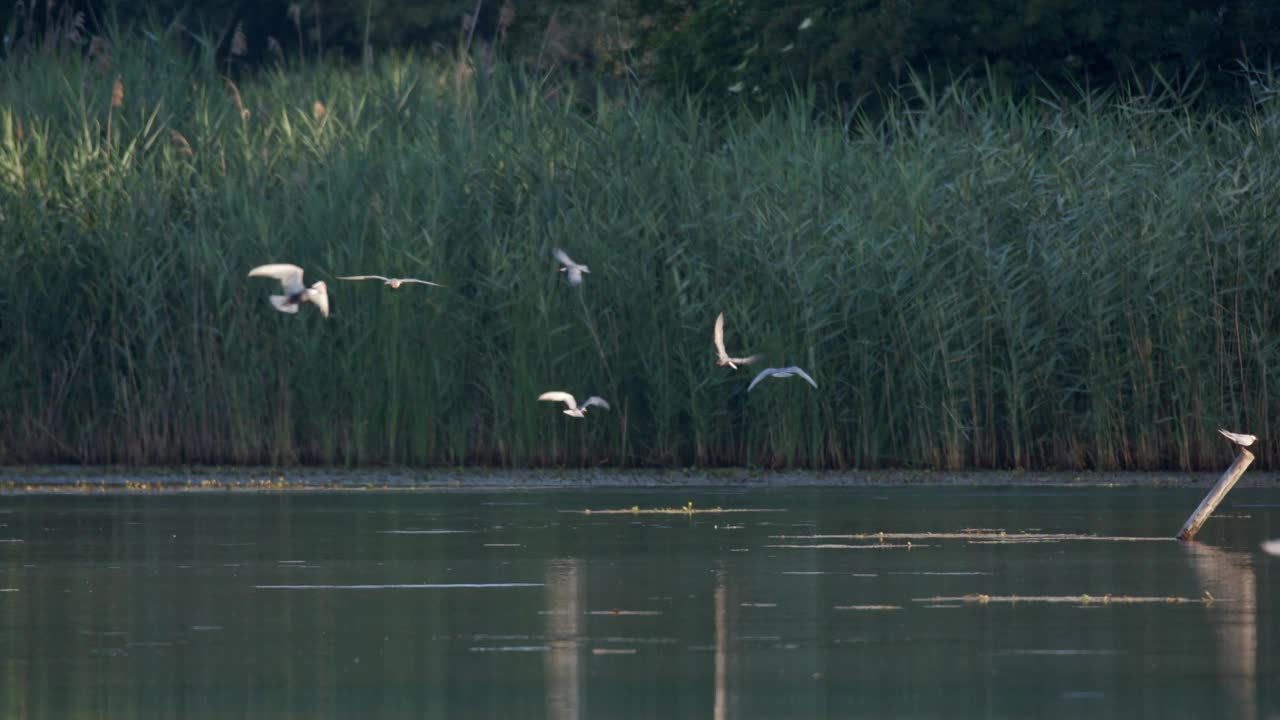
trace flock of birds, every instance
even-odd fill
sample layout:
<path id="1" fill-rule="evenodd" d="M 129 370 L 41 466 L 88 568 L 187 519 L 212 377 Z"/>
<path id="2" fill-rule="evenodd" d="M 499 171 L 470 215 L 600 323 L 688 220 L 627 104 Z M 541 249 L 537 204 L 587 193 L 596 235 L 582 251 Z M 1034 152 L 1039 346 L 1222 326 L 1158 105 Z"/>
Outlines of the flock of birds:
<path id="1" fill-rule="evenodd" d="M 309 302 L 317 306 L 323 316 L 328 318 L 329 308 L 327 285 L 321 280 L 308 287 L 303 283 L 303 269 L 296 265 L 283 263 L 257 266 L 248 272 L 249 277 L 264 277 L 281 281 L 284 295 L 270 295 L 270 303 L 281 312 L 296 314 L 303 303 Z M 590 396 L 580 406 L 572 394 L 564 391 L 549 391 L 538 396 L 540 401 L 563 402 L 566 407 L 563 414 L 582 419 L 590 406 L 610 410 L 609 402 L 598 396 Z M 713 332 L 713 342 L 717 356 L 717 365 L 734 369 L 757 362 L 762 359 L 762 355 L 756 354 L 744 357 L 733 357 L 728 354 L 724 340 L 724 312 L 716 317 Z M 580 286 L 589 270 L 587 265 L 576 262 L 563 250 L 557 247 L 551 251 L 571 286 Z M 816 389 L 818 385 L 808 373 L 796 366 L 778 368 L 765 368 L 748 384 L 748 393 L 763 380 L 770 377 L 777 378 L 801 377 Z M 394 278 L 377 275 L 338 276 L 336 279 L 349 281 L 378 280 L 391 289 L 398 289 L 405 283 L 444 287 L 437 283 L 415 278 Z M 1250 446 L 1257 440 L 1256 436 L 1218 429 L 1222 435 L 1241 447 Z"/>
<path id="2" fill-rule="evenodd" d="M 270 303 L 281 312 L 296 314 L 304 302 L 309 302 L 317 306 L 323 316 L 327 318 L 329 314 L 328 292 L 326 283 L 320 280 L 308 288 L 303 281 L 303 268 L 286 262 L 258 266 L 249 271 L 248 276 L 276 279 L 281 282 L 284 295 L 270 295 Z M 565 404 L 564 414 L 582 419 L 590 406 L 610 410 L 609 402 L 598 396 L 590 396 L 580 406 L 573 394 L 563 391 L 548 391 L 538 396 L 540 401 L 561 402 Z M 713 332 L 713 342 L 717 356 L 717 365 L 734 369 L 757 362 L 762 359 L 762 355 L 754 354 L 744 357 L 733 357 L 728 354 L 724 340 L 724 312 L 716 317 Z M 579 287 L 590 270 L 587 265 L 576 262 L 563 250 L 557 247 L 551 251 L 571 286 Z M 808 373 L 796 366 L 778 368 L 765 368 L 748 384 L 748 393 L 765 378 L 801 377 L 816 389 L 818 385 Z M 394 290 L 406 283 L 445 287 L 435 282 L 414 278 L 395 278 L 378 275 L 338 276 L 338 280 L 351 281 L 376 280 Z M 1256 436 L 1218 429 L 1222 435 L 1241 447 L 1250 446 L 1257 440 Z"/>
<path id="3" fill-rule="evenodd" d="M 277 263 L 255 267 L 247 274 L 251 277 L 263 277 L 277 280 L 282 284 L 283 295 L 270 295 L 270 303 L 281 312 L 296 314 L 304 303 L 313 303 L 325 318 L 329 315 L 328 287 L 322 280 L 308 287 L 303 283 L 303 268 L 293 264 Z M 565 391 L 556 390 L 542 393 L 537 400 L 564 403 L 564 415 L 576 418 L 584 418 L 589 408 L 611 409 L 608 401 L 593 394 L 580 404 L 574 395 Z M 724 333 L 724 313 L 720 313 L 715 320 L 713 335 L 717 366 L 734 369 L 755 363 L 763 358 L 759 353 L 737 358 L 726 351 Z M 553 248 L 552 253 L 570 285 L 576 287 L 583 283 L 585 275 L 590 273 L 589 266 L 574 261 L 563 249 Z M 818 385 L 810 375 L 799 366 L 777 367 L 766 368 L 757 374 L 747 387 L 748 393 L 766 378 L 800 377 L 816 389 Z M 377 275 L 355 275 L 336 278 L 347 281 L 378 280 L 391 289 L 398 289 L 405 284 L 419 284 L 437 287 L 445 286 L 430 281 L 414 278 L 396 278 Z M 1219 429 L 1220 434 L 1242 448 L 1250 446 L 1257 440 L 1256 436 Z M 1273 540 L 1263 544 L 1264 551 L 1274 555 L 1280 555 L 1280 540 Z"/>
<path id="4" fill-rule="evenodd" d="M 270 295 L 270 302 L 280 312 L 296 314 L 304 303 L 312 303 L 326 319 L 330 311 L 327 286 L 322 280 L 307 287 L 303 281 L 303 269 L 296 265 L 284 263 L 259 265 L 248 272 L 249 277 L 263 277 L 277 280 L 282 284 L 283 295 Z M 591 406 L 609 410 L 611 405 L 603 398 L 592 394 L 580 405 L 573 394 L 563 391 L 547 391 L 538 396 L 538 401 L 559 402 L 565 404 L 564 415 L 583 419 Z M 716 317 L 713 332 L 713 342 L 717 356 L 716 365 L 736 370 L 741 366 L 751 365 L 762 359 L 762 355 L 754 354 L 744 357 L 731 357 L 726 350 L 724 338 L 724 312 Z M 576 262 L 560 248 L 553 248 L 552 252 L 569 284 L 576 287 L 583 283 L 584 275 L 590 272 L 588 265 Z M 747 388 L 750 393 L 763 379 L 800 377 L 816 389 L 818 385 L 808 373 L 796 365 L 778 368 L 766 368 L 756 375 Z M 337 276 L 344 281 L 378 280 L 393 291 L 405 284 L 418 284 L 437 287 L 445 286 L 430 281 L 414 278 L 397 278 L 378 275 Z M 1219 429 L 1220 434 L 1242 448 L 1252 445 L 1257 440 L 1256 436 Z M 1263 543 L 1263 551 L 1273 555 L 1280 555 L 1280 539 Z"/>
<path id="5" fill-rule="evenodd" d="M 250 270 L 247 276 L 275 279 L 281 283 L 283 294 L 270 296 L 270 302 L 279 312 L 297 314 L 304 303 L 310 303 L 316 306 L 324 317 L 329 317 L 328 287 L 324 281 L 318 281 L 309 287 L 303 282 L 304 270 L 296 264 L 275 263 L 258 266 Z M 539 401 L 561 402 L 565 405 L 564 414 L 576 418 L 584 418 L 589 407 L 598 407 L 609 411 L 610 406 L 606 399 L 592 395 L 579 405 L 574 395 L 564 391 L 547 391 L 538 397 Z M 716 317 L 713 334 L 713 342 L 717 356 L 717 366 L 727 366 L 735 370 L 742 366 L 754 364 L 763 358 L 756 353 L 745 357 L 731 357 L 726 350 L 724 340 L 724 312 Z M 588 266 L 575 261 L 561 248 L 553 248 L 552 253 L 571 286 L 579 287 L 590 270 Z M 757 374 L 747 387 L 748 393 L 766 378 L 800 377 L 816 389 L 818 385 L 806 371 L 796 365 L 778 368 L 766 368 Z M 430 281 L 414 278 L 395 278 L 378 275 L 337 276 L 344 281 L 378 280 L 391 289 L 398 289 L 406 283 L 441 287 L 445 286 Z"/>

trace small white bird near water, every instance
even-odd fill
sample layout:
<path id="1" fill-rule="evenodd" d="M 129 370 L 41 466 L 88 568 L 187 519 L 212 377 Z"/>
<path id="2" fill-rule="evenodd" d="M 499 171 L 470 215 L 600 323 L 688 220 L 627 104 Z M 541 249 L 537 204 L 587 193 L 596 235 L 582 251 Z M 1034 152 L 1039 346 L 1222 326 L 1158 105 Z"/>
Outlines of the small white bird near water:
<path id="1" fill-rule="evenodd" d="M 578 263 L 573 260 L 561 249 L 557 247 L 552 250 L 554 256 L 561 265 L 560 271 L 566 273 L 569 283 L 574 286 L 580 285 L 583 279 L 582 274 L 590 272 L 588 266 Z"/>
<path id="2" fill-rule="evenodd" d="M 717 366 L 728 366 L 736 370 L 739 365 L 747 365 L 759 361 L 762 356 L 758 354 L 743 358 L 733 358 L 728 356 L 724 343 L 724 313 L 722 312 L 717 317 L 714 328 L 713 341 L 717 351 Z"/>
<path id="3" fill-rule="evenodd" d="M 340 276 L 336 279 L 353 281 L 360 280 L 380 280 L 385 285 L 392 289 L 399 289 L 403 283 L 412 283 L 428 285 L 438 287 L 445 287 L 442 285 L 429 281 L 413 278 L 390 278 L 378 275 L 361 275 L 359 276 Z"/>
<path id="4" fill-rule="evenodd" d="M 565 402 L 566 408 L 563 413 L 570 416 L 580 418 L 584 417 L 588 407 L 597 406 L 607 410 L 611 409 L 607 401 L 597 396 L 589 396 L 580 408 L 574 396 L 569 393 L 561 391 L 550 391 L 539 395 L 539 401 Z"/>
<path id="5" fill-rule="evenodd" d="M 1246 447 L 1252 445 L 1257 439 L 1256 435 L 1244 434 L 1230 432 L 1219 428 L 1218 432 L 1236 444 L 1242 447 Z"/>
<path id="6" fill-rule="evenodd" d="M 802 369 L 796 366 L 792 366 L 784 368 L 767 368 L 763 370 L 753 379 L 748 388 L 749 393 L 759 382 L 768 377 L 786 378 L 795 376 L 799 376 L 805 380 L 815 388 L 818 387 L 817 383 Z"/>
<path id="7" fill-rule="evenodd" d="M 316 305 L 325 318 L 329 316 L 329 307 L 326 284 L 322 281 L 318 281 L 308 288 L 303 284 L 303 268 L 292 264 L 281 263 L 257 266 L 248 272 L 248 277 L 265 277 L 280 280 L 285 295 L 272 295 L 269 300 L 277 310 L 295 315 L 303 302 L 310 302 Z"/>

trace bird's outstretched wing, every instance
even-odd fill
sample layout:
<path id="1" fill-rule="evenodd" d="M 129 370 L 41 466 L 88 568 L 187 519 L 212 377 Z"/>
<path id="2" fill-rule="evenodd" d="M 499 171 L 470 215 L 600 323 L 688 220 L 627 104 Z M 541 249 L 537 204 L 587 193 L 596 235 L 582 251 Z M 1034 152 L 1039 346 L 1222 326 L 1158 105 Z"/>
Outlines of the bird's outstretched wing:
<path id="1" fill-rule="evenodd" d="M 549 391 L 541 394 L 537 399 L 541 401 L 564 402 L 570 411 L 578 408 L 575 397 L 567 392 L 559 391 Z"/>
<path id="2" fill-rule="evenodd" d="M 446 287 L 442 285 L 437 283 L 415 278 L 402 278 L 400 282 L 410 283 L 414 283 L 428 285 L 438 287 Z"/>
<path id="3" fill-rule="evenodd" d="M 292 294 L 303 289 L 303 269 L 296 265 L 284 263 L 278 263 L 258 266 L 250 270 L 248 274 L 249 277 L 265 277 L 279 280 L 287 293 Z"/>
<path id="4" fill-rule="evenodd" d="M 359 275 L 357 276 L 338 276 L 337 279 L 342 280 L 352 280 L 356 281 L 361 280 L 377 280 L 386 282 L 390 279 L 379 275 Z"/>
<path id="5" fill-rule="evenodd" d="M 593 406 L 597 406 L 607 410 L 611 409 L 609 403 L 599 396 L 590 396 L 583 404 L 582 408 Z"/>
<path id="6" fill-rule="evenodd" d="M 752 381 L 749 385 L 748 392 L 749 392 L 760 382 L 764 379 L 773 375 L 780 371 L 776 368 L 766 368 L 759 373 Z"/>
<path id="7" fill-rule="evenodd" d="M 793 365 L 792 367 L 786 368 L 785 371 L 793 373 L 801 377 L 808 382 L 816 389 L 818 386 L 811 376 L 802 369 Z"/>
<path id="8" fill-rule="evenodd" d="M 560 248 L 556 247 L 552 251 L 555 258 L 563 265 L 570 268 L 579 266 L 577 265 L 579 264 L 574 261 Z"/>
<path id="9" fill-rule="evenodd" d="M 713 339 L 719 360 L 723 362 L 731 362 L 724 345 L 724 332 L 723 328 L 724 322 L 724 314 L 722 311 L 717 317 L 715 322 Z"/>
<path id="10" fill-rule="evenodd" d="M 327 293 L 327 285 L 322 281 L 314 284 L 308 292 L 308 300 L 316 305 L 321 312 L 323 317 L 327 318 L 329 315 L 329 301 Z"/>
<path id="11" fill-rule="evenodd" d="M 724 358 L 726 361 L 735 365 L 748 365 L 759 361 L 764 358 L 762 354 L 756 354 L 745 358 Z"/>

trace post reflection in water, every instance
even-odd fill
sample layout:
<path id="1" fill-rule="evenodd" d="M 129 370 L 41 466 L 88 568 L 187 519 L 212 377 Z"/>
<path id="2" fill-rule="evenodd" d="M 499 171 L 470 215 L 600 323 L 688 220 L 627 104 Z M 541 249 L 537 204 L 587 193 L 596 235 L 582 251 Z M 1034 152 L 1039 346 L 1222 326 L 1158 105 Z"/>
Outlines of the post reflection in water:
<path id="1" fill-rule="evenodd" d="M 723 570 L 717 573 L 717 585 L 714 593 L 715 637 L 714 701 L 713 720 L 725 720 L 727 713 L 726 683 L 728 648 L 728 621 L 727 612 L 728 600 L 727 573 Z"/>
<path id="2" fill-rule="evenodd" d="M 554 718 L 694 717 L 731 718 L 913 717 L 1220 717 L 1280 720 L 1276 675 L 1280 644 L 1280 560 L 1257 554 L 1257 538 L 1274 537 L 1280 524 L 1280 489 L 1254 490 L 1252 516 L 1233 520 L 1216 545 L 1160 542 L 929 542 L 910 548 L 827 539 L 780 540 L 778 536 L 994 526 L 1147 537 L 1176 526 L 1199 493 L 1054 491 L 1051 496 L 967 489 L 827 489 L 688 495 L 696 506 L 787 508 L 733 519 L 566 514 L 563 508 L 666 503 L 628 491 L 546 491 L 516 498 L 475 493 L 335 495 L 326 494 L 0 498 L 0 572 L 0 718 L 252 717 L 257 718 L 549 717 Z M 974 594 L 1081 597 L 1080 602 L 973 603 Z M 1134 604 L 1098 602 L 1102 594 L 1192 600 Z M 1193 602 L 1207 590 L 1218 602 Z"/>
<path id="3" fill-rule="evenodd" d="M 546 643 L 548 647 L 545 660 L 546 691 L 548 716 L 560 720 L 575 720 L 579 718 L 583 692 L 581 662 L 581 640 L 583 636 L 585 615 L 582 598 L 585 581 L 585 568 L 579 559 L 568 558 L 548 560 L 545 578 L 546 612 Z"/>
<path id="4" fill-rule="evenodd" d="M 1219 668 L 1218 675 L 1234 706 L 1228 715 L 1239 720 L 1254 720 L 1258 717 L 1257 702 L 1257 604 L 1254 569 L 1251 554 L 1231 552 L 1211 546 L 1191 542 L 1186 548 L 1193 570 L 1201 585 L 1216 598 L 1221 599 L 1226 608 L 1214 608 L 1206 614 L 1213 625 Z"/>

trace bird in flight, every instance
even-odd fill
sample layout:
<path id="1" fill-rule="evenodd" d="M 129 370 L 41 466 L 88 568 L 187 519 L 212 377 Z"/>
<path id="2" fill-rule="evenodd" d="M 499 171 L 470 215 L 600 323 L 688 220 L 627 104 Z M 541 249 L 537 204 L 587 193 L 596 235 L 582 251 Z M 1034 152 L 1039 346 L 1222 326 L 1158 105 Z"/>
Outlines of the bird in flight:
<path id="1" fill-rule="evenodd" d="M 1242 447 L 1246 447 L 1251 445 L 1258 439 L 1254 435 L 1229 432 L 1223 429 L 1219 429 L 1218 432 L 1236 444 Z"/>
<path id="2" fill-rule="evenodd" d="M 582 274 L 590 272 L 588 266 L 573 261 L 561 248 L 553 248 L 553 254 L 557 260 L 562 266 L 559 271 L 566 273 L 569 283 L 574 286 L 580 285 L 583 279 Z"/>
<path id="3" fill-rule="evenodd" d="M 538 401 L 564 402 L 567 408 L 562 412 L 568 416 L 583 418 L 589 406 L 597 406 L 609 411 L 610 405 L 603 398 L 596 396 L 591 396 L 579 407 L 573 395 L 562 391 L 551 391 L 540 394 Z"/>
<path id="4" fill-rule="evenodd" d="M 747 365 L 759 361 L 762 356 L 758 354 L 743 358 L 733 358 L 728 356 L 724 343 L 724 313 L 722 312 L 717 317 L 714 328 L 714 334 L 713 338 L 717 353 L 717 366 L 728 366 L 736 370 L 739 365 Z"/>
<path id="5" fill-rule="evenodd" d="M 340 276 L 336 279 L 354 281 L 363 280 L 379 280 L 392 289 L 399 289 L 403 283 L 412 283 L 428 285 L 438 287 L 444 287 L 444 286 L 434 282 L 413 278 L 390 278 L 378 275 L 360 275 L 358 276 Z"/>
<path id="6" fill-rule="evenodd" d="M 285 295 L 270 295 L 271 304 L 279 311 L 296 315 L 302 303 L 310 302 L 316 305 L 325 318 L 329 316 L 329 306 L 326 283 L 319 281 L 308 288 L 303 284 L 303 269 L 295 265 L 282 263 L 257 266 L 248 272 L 248 277 L 265 277 L 280 280 Z"/>
<path id="7" fill-rule="evenodd" d="M 768 377 L 784 378 L 798 376 L 804 379 L 815 388 L 818 387 L 815 381 L 801 368 L 794 366 L 783 368 L 767 368 L 763 370 L 753 379 L 748 388 L 749 393 L 759 382 Z"/>

